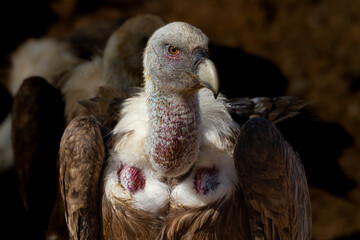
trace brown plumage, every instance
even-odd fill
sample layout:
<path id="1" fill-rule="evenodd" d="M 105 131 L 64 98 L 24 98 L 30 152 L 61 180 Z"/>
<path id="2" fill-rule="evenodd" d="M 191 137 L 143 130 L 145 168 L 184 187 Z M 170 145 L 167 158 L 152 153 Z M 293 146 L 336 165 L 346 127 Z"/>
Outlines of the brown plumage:
<path id="1" fill-rule="evenodd" d="M 266 120 L 261 118 L 255 118 L 248 121 L 243 127 L 236 144 L 234 152 L 234 159 L 239 178 L 239 186 L 243 192 L 250 224 L 251 234 L 254 239 L 311 239 L 311 208 L 305 173 L 302 164 L 298 155 L 286 141 L 278 129 L 272 124 Z"/>
<path id="2" fill-rule="evenodd" d="M 128 98 L 133 96 L 141 90 L 138 88 L 119 89 L 113 87 L 103 86 L 100 87 L 98 92 L 94 98 L 81 100 L 78 101 L 86 110 L 98 120 L 101 125 L 107 128 L 112 130 L 115 126 L 118 121 L 118 115 L 121 110 L 121 106 L 122 102 Z"/>
<path id="3" fill-rule="evenodd" d="M 40 229 L 44 231 L 47 227 L 48 221 L 56 195 L 57 187 L 58 172 L 56 166 L 56 160 L 63 128 L 65 127 L 65 121 L 63 117 L 63 113 L 64 105 L 61 99 L 60 91 L 51 86 L 45 79 L 38 77 L 33 77 L 25 80 L 20 87 L 18 92 L 14 99 L 12 110 L 12 145 L 14 154 L 15 168 L 19 185 L 19 189 L 26 211 L 29 213 L 31 221 Z"/>
<path id="4" fill-rule="evenodd" d="M 228 111 L 233 115 L 239 123 L 241 122 L 243 123 L 251 117 L 261 117 L 267 119 L 275 124 L 295 117 L 305 112 L 310 102 L 304 99 L 292 96 L 283 96 L 275 98 L 264 97 L 248 98 L 237 98 L 229 99 L 227 106 Z"/>
<path id="5" fill-rule="evenodd" d="M 106 154 L 104 145 L 101 134 L 100 127 L 94 118 L 85 116 L 74 119 L 64 132 L 61 142 L 61 151 L 59 152 L 60 162 L 60 176 L 59 180 L 61 193 L 63 197 L 65 209 L 65 215 L 69 231 L 70 239 L 84 239 L 97 238 L 100 234 L 100 219 L 95 217 L 99 214 L 100 192 L 100 176 L 103 163 Z M 76 142 L 78 148 L 72 148 Z"/>
<path id="6" fill-rule="evenodd" d="M 116 204 L 111 203 L 103 194 L 102 205 L 102 215 L 103 239 L 122 239 L 126 240 L 137 239 L 146 239 L 150 240 L 156 238 L 163 224 L 163 218 L 161 213 L 157 214 L 145 211 L 137 210 L 130 206 L 127 202 L 120 199 L 116 199 Z"/>
<path id="7" fill-rule="evenodd" d="M 171 209 L 169 214 L 166 218 L 164 225 L 157 239 L 165 240 L 166 239 L 194 239 L 198 240 L 203 239 L 250 239 L 249 226 L 243 199 L 241 190 L 237 188 L 232 195 L 232 197 L 226 200 L 221 200 L 206 206 L 198 208 L 185 208 L 181 206 L 175 206 Z"/>

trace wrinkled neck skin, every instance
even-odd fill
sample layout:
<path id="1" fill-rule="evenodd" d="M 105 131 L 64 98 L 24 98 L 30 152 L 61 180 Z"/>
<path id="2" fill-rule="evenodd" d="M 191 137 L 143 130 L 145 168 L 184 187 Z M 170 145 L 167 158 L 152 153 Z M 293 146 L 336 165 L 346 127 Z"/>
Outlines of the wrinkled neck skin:
<path id="1" fill-rule="evenodd" d="M 198 92 L 185 95 L 177 93 L 167 93 L 151 79 L 147 79 L 145 88 L 148 98 L 148 112 L 150 121 L 149 136 L 146 142 L 146 152 L 154 169 L 158 171 L 167 177 L 176 177 L 186 173 L 192 166 L 197 158 L 199 150 L 200 142 L 199 130 L 200 120 Z"/>

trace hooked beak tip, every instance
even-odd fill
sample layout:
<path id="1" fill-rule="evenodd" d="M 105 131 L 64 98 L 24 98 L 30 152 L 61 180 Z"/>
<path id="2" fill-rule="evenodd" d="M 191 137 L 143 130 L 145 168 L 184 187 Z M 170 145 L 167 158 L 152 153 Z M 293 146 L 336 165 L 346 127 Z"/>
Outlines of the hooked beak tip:
<path id="1" fill-rule="evenodd" d="M 215 66 L 213 62 L 209 59 L 202 59 L 197 66 L 196 73 L 196 74 L 200 80 L 200 84 L 204 87 L 205 87 L 209 89 L 213 92 L 215 98 L 217 98 L 219 89 L 219 83 L 218 74 Z"/>

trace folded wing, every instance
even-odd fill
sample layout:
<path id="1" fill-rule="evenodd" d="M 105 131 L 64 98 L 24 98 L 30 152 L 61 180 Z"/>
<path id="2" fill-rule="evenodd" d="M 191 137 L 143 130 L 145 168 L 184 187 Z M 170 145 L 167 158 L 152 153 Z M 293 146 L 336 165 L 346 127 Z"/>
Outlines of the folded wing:
<path id="1" fill-rule="evenodd" d="M 239 186 L 243 194 L 251 231 L 252 239 L 311 239 L 311 212 L 310 201 L 304 169 L 299 157 L 282 136 L 279 130 L 270 122 L 262 118 L 252 118 L 243 125 L 234 150 L 234 159 L 239 179 Z"/>
<path id="2" fill-rule="evenodd" d="M 100 124 L 91 116 L 81 116 L 73 119 L 65 131 L 61 140 L 59 156 L 60 170 L 60 175 L 59 180 L 61 193 L 64 203 L 66 220 L 69 231 L 70 239 L 95 239 L 100 236 L 100 199 L 101 173 L 106 153 L 105 146 L 103 141 Z"/>

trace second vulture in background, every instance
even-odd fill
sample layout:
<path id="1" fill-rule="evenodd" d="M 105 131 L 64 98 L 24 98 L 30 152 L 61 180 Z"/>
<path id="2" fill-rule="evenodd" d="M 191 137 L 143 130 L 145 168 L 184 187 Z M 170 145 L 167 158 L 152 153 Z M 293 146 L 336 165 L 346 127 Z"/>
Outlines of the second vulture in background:
<path id="1" fill-rule="evenodd" d="M 68 65 L 62 67 L 63 72 L 50 72 L 51 79 L 45 79 L 41 77 L 30 77 L 24 80 L 15 96 L 12 111 L 12 143 L 14 154 L 15 169 L 17 174 L 20 193 L 26 210 L 30 216 L 33 226 L 41 232 L 46 232 L 47 238 L 58 239 L 64 233 L 62 227 L 65 223 L 63 204 L 59 192 L 58 201 L 55 200 L 58 181 L 58 174 L 56 162 L 61 136 L 67 124 L 76 116 L 86 114 L 87 110 L 76 101 L 83 99 L 95 97 L 101 86 L 109 86 L 121 88 L 135 87 L 141 85 L 142 67 L 142 55 L 148 39 L 154 31 L 165 24 L 161 18 L 154 15 L 147 14 L 137 16 L 127 21 L 116 30 L 107 40 L 103 54 L 96 55 L 90 60 L 82 60 L 70 69 L 65 69 Z M 52 66 L 46 68 L 47 64 L 52 65 L 57 59 L 53 51 L 43 51 L 44 58 L 37 56 L 36 67 L 32 68 L 32 74 L 46 77 Z M 21 55 L 32 54 L 32 52 L 21 51 Z M 19 64 L 12 70 L 21 69 L 23 65 Z M 44 47 L 53 47 L 58 50 L 54 40 L 53 45 Z M 66 46 L 72 45 L 70 43 L 66 41 Z M 41 45 L 43 40 L 36 43 Z M 27 66 L 35 63 L 29 62 Z M 30 55 L 25 59 L 31 59 Z M 41 69 L 47 70 L 45 73 Z M 95 48 L 99 46 L 91 46 Z"/>

